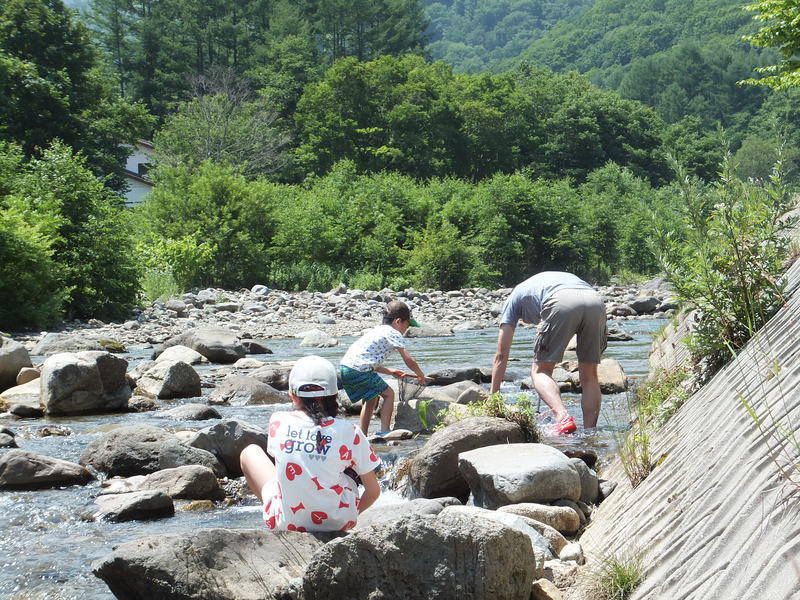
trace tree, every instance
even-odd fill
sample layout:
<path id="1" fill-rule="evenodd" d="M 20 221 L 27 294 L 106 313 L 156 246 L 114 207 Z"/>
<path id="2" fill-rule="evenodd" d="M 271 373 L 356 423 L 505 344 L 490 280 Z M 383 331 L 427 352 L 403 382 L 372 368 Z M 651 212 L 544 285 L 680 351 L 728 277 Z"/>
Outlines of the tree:
<path id="1" fill-rule="evenodd" d="M 168 118 L 164 126 L 154 137 L 157 163 L 170 167 L 185 166 L 191 170 L 207 161 L 229 166 L 250 177 L 272 173 L 282 166 L 284 159 L 283 149 L 289 138 L 275 127 L 276 111 L 259 99 L 254 99 L 247 87 L 231 69 L 215 69 L 207 76 L 197 77 L 194 84 L 195 96 L 192 100 L 181 104 L 176 112 Z"/>
<path id="2" fill-rule="evenodd" d="M 0 127 L 0 140 L 14 141 L 20 145 L 27 156 L 36 155 L 58 138 L 84 155 L 88 164 L 98 176 L 114 176 L 108 183 L 117 188 L 122 187 L 121 164 L 128 152 L 121 144 L 132 143 L 147 132 L 152 123 L 143 105 L 118 98 L 113 84 L 101 70 L 97 55 L 90 44 L 87 31 L 84 26 L 76 22 L 60 0 L 10 0 L 0 7 Z"/>
<path id="3" fill-rule="evenodd" d="M 755 46 L 778 49 L 782 59 L 776 64 L 756 69 L 757 72 L 767 74 L 762 78 L 745 80 L 745 83 L 768 86 L 778 90 L 800 85 L 800 28 L 797 17 L 800 12 L 800 0 L 763 0 L 745 7 L 748 11 L 759 13 L 753 18 L 758 21 L 768 22 L 756 33 L 745 37 Z"/>

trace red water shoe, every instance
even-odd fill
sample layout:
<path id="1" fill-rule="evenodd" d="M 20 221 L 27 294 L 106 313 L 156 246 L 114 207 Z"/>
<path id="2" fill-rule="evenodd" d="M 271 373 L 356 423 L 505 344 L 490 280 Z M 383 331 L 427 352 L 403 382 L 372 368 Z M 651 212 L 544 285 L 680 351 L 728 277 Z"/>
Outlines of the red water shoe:
<path id="1" fill-rule="evenodd" d="M 576 431 L 577 427 L 575 422 L 572 416 L 569 416 L 557 422 L 554 427 L 556 433 L 563 435 L 572 433 Z"/>

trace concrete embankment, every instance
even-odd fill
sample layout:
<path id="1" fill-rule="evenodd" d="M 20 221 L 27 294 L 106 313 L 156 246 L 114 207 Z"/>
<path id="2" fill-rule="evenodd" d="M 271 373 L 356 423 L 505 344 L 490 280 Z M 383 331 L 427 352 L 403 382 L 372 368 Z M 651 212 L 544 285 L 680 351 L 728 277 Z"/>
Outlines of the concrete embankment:
<path id="1" fill-rule="evenodd" d="M 641 485 L 632 490 L 618 461 L 603 476 L 620 482 L 618 489 L 594 512 L 592 522 L 581 539 L 591 559 L 614 553 L 644 551 L 645 577 L 630 599 L 773 600 L 800 598 L 800 483 L 798 433 L 800 418 L 800 260 L 787 273 L 789 284 L 786 304 L 737 357 L 689 400 L 651 440 L 652 454 L 658 465 Z M 679 341 L 687 333 L 681 326 L 660 347 L 673 350 L 658 358 L 666 367 L 689 358 Z M 753 407 L 760 421 L 760 427 L 744 407 L 743 399 Z"/>

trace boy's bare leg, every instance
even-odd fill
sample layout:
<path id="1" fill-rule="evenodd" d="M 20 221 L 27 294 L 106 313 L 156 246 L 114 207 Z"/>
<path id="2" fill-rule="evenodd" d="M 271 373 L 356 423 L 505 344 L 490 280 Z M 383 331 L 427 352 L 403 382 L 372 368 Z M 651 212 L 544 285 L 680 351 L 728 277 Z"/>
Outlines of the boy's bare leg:
<path id="1" fill-rule="evenodd" d="M 359 424 L 364 435 L 368 435 L 369 423 L 378 401 L 378 396 L 367 402 L 362 400 L 362 408 L 360 413 Z"/>
<path id="2" fill-rule="evenodd" d="M 531 377 L 534 388 L 541 398 L 553 412 L 557 422 L 569 416 L 562 402 L 559 387 L 552 377 L 552 375 L 556 362 L 533 362 L 531 370 Z"/>
<path id="3" fill-rule="evenodd" d="M 391 420 L 394 409 L 394 400 L 395 394 L 392 388 L 388 388 L 380 394 L 384 401 L 379 415 L 381 423 L 381 427 L 380 431 L 386 431 L 390 429 L 391 425 Z"/>
<path id="4" fill-rule="evenodd" d="M 600 389 L 598 374 L 598 365 L 594 363 L 579 363 L 579 375 L 582 391 L 581 398 L 581 402 L 583 414 L 584 427 L 589 428 L 596 427 L 599 415 L 602 397 Z"/>
<path id="5" fill-rule="evenodd" d="M 262 490 L 264 485 L 276 477 L 276 470 L 274 465 L 262 448 L 255 444 L 250 444 L 244 448 L 240 454 L 240 465 L 246 480 L 249 489 L 262 501 Z"/>

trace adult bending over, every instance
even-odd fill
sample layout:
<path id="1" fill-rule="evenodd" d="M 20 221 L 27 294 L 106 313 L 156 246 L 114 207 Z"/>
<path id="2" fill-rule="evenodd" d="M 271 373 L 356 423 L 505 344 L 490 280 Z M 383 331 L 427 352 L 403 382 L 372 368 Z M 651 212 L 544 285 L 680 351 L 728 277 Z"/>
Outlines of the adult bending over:
<path id="1" fill-rule="evenodd" d="M 559 387 L 551 376 L 556 363 L 562 360 L 564 351 L 572 336 L 577 334 L 577 350 L 584 428 L 596 427 L 600 408 L 601 396 L 597 368 L 606 345 L 607 335 L 605 306 L 601 298 L 591 285 L 571 273 L 548 271 L 536 274 L 515 287 L 507 300 L 500 318 L 500 328 L 492 372 L 491 393 L 498 392 L 503 379 L 515 330 L 519 320 L 531 324 L 540 323 L 534 349 L 534 360 L 530 371 L 534 389 L 555 414 L 557 432 L 564 434 L 574 432 L 577 428 L 573 419 L 567 412 L 562 402 Z"/>
<path id="2" fill-rule="evenodd" d="M 337 417 L 337 377 L 335 367 L 327 360 L 318 356 L 307 356 L 298 360 L 289 376 L 289 394 L 295 410 L 273 413 L 269 422 L 267 450 L 275 459 L 275 465 L 259 445 L 250 444 L 240 454 L 240 463 L 249 488 L 262 501 L 265 524 L 272 530 L 321 531 L 344 531 L 356 525 L 357 515 L 371 505 L 381 493 L 374 470 L 380 462 L 357 426 Z M 354 474 L 360 475 L 365 490 L 360 499 Z"/>

